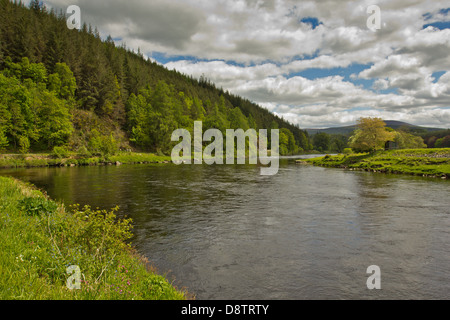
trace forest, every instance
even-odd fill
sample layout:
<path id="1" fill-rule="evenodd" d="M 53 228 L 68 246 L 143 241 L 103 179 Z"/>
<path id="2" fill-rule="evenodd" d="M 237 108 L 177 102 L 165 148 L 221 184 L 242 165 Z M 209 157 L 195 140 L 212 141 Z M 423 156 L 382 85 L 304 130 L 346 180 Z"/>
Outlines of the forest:
<path id="1" fill-rule="evenodd" d="M 392 132 L 394 135 L 386 139 L 394 141 L 399 149 L 434 148 L 450 148 L 450 130 L 425 131 L 417 132 L 405 127 L 394 130 L 391 128 L 387 127 L 385 128 L 388 132 Z M 310 135 L 310 139 L 313 149 L 320 152 L 342 153 L 347 149 L 351 147 L 358 149 L 358 147 L 352 146 L 352 138 L 357 133 L 356 130 L 348 134 L 329 134 L 322 132 Z"/>
<path id="2" fill-rule="evenodd" d="M 204 121 L 204 129 L 217 128 L 225 133 L 225 129 L 280 129 L 280 152 L 285 155 L 312 149 L 312 145 L 307 132 L 262 108 L 256 104 L 216 86 L 204 76 L 198 79 L 167 69 L 145 57 L 139 49 L 135 52 L 124 44 L 117 45 L 110 35 L 103 40 L 95 27 L 84 24 L 80 30 L 69 30 L 66 25 L 67 16 L 63 13 L 48 9 L 36 0 L 32 1 L 29 7 L 6 0 L 0 0 L 0 151 L 12 153 L 46 152 L 61 148 L 75 152 L 95 154 L 113 154 L 121 150 L 128 150 L 169 154 L 174 143 L 170 141 L 171 133 L 178 128 L 193 130 L 194 121 Z"/>

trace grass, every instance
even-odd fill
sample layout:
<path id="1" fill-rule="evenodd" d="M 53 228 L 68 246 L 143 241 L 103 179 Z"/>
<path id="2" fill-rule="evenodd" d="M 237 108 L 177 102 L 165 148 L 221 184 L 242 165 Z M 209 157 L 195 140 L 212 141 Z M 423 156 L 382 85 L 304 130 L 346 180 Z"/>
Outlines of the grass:
<path id="1" fill-rule="evenodd" d="M 421 176 L 450 178 L 450 149 L 417 149 L 397 150 L 383 151 L 372 154 L 369 153 L 331 156 L 327 156 L 318 158 L 303 160 L 302 161 L 318 166 L 344 168 L 352 170 L 361 170 L 385 173 L 406 174 Z"/>
<path id="2" fill-rule="evenodd" d="M 171 157 L 165 156 L 161 156 L 149 153 L 134 153 L 124 152 L 113 156 L 103 157 L 89 156 L 85 156 L 74 153 L 71 153 L 64 157 L 57 157 L 52 154 L 20 154 L 0 155 L 0 168 L 14 168 L 47 167 L 70 166 L 90 166 L 114 164 L 118 163 L 125 164 L 152 163 L 166 163 L 171 162 Z"/>
<path id="3" fill-rule="evenodd" d="M 0 177 L 0 300 L 185 300 L 189 294 L 183 290 L 178 290 L 162 276 L 157 274 L 149 265 L 147 260 L 138 254 L 127 241 L 131 238 L 132 221 L 128 219 L 118 219 L 115 214 L 116 208 L 109 211 L 100 211 L 87 207 L 81 208 L 77 206 L 70 208 L 54 202 L 40 191 L 29 185 L 11 178 Z M 79 290 L 71 290 L 66 286 L 70 276 L 67 272 L 68 266 L 78 266 L 81 271 L 81 286 Z"/>
<path id="4" fill-rule="evenodd" d="M 109 161 L 114 162 L 112 163 L 119 162 L 125 164 L 151 163 L 171 163 L 172 161 L 171 157 L 170 156 L 166 156 L 144 153 L 122 153 L 115 156 L 113 156 L 109 157 Z"/>

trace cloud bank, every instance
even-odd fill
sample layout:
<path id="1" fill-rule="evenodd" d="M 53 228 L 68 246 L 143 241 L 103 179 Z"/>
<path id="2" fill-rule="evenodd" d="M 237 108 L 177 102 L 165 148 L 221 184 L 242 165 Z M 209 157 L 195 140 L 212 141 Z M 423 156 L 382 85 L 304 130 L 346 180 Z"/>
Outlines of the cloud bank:
<path id="1" fill-rule="evenodd" d="M 145 53 L 167 67 L 196 77 L 205 76 L 223 88 L 253 101 L 303 128 L 318 128 L 353 124 L 360 116 L 377 116 L 389 120 L 407 121 L 414 124 L 450 128 L 450 13 L 448 1 L 390 1 L 384 0 L 376 1 L 381 10 L 381 29 L 375 33 L 367 28 L 367 9 L 374 1 L 330 1 L 326 0 L 304 1 L 276 0 L 178 0 L 126 1 L 51 0 L 43 2 L 49 7 L 65 9 L 70 5 L 78 5 L 81 9 L 83 22 L 97 26 L 103 36 L 110 35 L 119 42 Z"/>

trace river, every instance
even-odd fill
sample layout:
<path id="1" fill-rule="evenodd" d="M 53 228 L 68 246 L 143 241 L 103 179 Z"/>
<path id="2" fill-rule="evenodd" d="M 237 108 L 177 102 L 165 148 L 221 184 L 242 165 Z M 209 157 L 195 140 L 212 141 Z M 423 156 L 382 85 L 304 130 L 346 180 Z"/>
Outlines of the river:
<path id="1" fill-rule="evenodd" d="M 0 175 L 10 175 L 32 183 L 46 191 L 54 199 L 69 204 L 88 204 L 94 207 L 109 208 L 120 205 L 120 214 L 125 214 L 133 219 L 135 236 L 132 240 L 138 251 L 146 256 L 160 273 L 165 275 L 179 287 L 185 287 L 199 299 L 251 300 L 304 299 L 450 299 L 450 182 L 445 180 L 349 171 L 301 165 L 296 165 L 292 159 L 284 159 L 280 164 L 279 174 L 272 176 L 261 176 L 259 168 L 254 166 L 158 165 L 134 165 L 91 167 L 1 170 Z M 367 268 L 373 265 L 379 266 L 381 273 L 381 290 L 369 290 L 366 285 L 368 277 Z"/>

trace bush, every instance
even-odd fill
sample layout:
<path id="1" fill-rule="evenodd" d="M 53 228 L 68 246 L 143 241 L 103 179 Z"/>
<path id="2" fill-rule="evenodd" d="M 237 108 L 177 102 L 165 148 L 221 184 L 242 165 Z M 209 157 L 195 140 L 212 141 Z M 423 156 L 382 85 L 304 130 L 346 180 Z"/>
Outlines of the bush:
<path id="1" fill-rule="evenodd" d="M 79 148 L 77 152 L 80 157 L 84 158 L 88 158 L 92 156 L 91 152 L 89 152 L 89 150 L 84 146 L 83 146 Z"/>
<path id="2" fill-rule="evenodd" d="M 54 147 L 53 150 L 52 155 L 56 158 L 60 159 L 64 158 L 68 158 L 70 156 L 70 152 L 64 147 Z"/>
<path id="3" fill-rule="evenodd" d="M 354 151 L 350 148 L 345 148 L 343 151 L 343 153 L 349 155 L 347 154 L 352 154 L 353 152 Z"/>
<path id="4" fill-rule="evenodd" d="M 159 147 L 157 150 L 157 155 L 161 157 L 164 157 L 165 155 Z"/>
<path id="5" fill-rule="evenodd" d="M 115 139 L 112 134 L 110 136 L 102 135 L 95 129 L 91 133 L 91 138 L 89 144 L 89 150 L 95 155 L 101 156 L 106 158 L 114 155 L 118 153 L 119 149 L 118 143 Z"/>
<path id="6" fill-rule="evenodd" d="M 44 214 L 48 214 L 57 210 L 57 206 L 55 202 L 41 198 L 28 197 L 19 202 L 19 208 L 24 211 L 25 214 L 29 216 L 40 216 Z"/>
<path id="7" fill-rule="evenodd" d="M 69 263 L 76 263 L 86 272 L 91 274 L 98 278 L 102 277 L 102 271 L 110 268 L 113 261 L 110 257 L 120 256 L 125 252 L 129 251 L 130 247 L 127 241 L 132 237 L 131 228 L 132 230 L 131 219 L 117 219 L 116 213 L 119 208 L 115 208 L 109 211 L 103 210 L 93 210 L 90 206 L 86 206 L 80 209 L 78 205 L 71 207 L 75 224 L 70 226 L 72 230 L 70 235 L 66 240 L 70 247 L 83 248 L 84 254 L 79 256 L 76 261 L 72 260 L 74 258 L 69 249 L 66 253 L 64 248 L 60 248 L 62 252 L 66 257 Z M 65 235 L 61 234 L 62 238 Z"/>
<path id="8" fill-rule="evenodd" d="M 20 136 L 19 141 L 19 152 L 23 154 L 27 153 L 30 147 L 30 142 L 28 138 L 29 137 L 24 136 Z"/>

